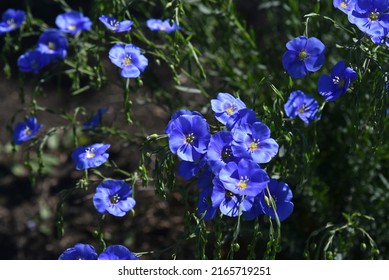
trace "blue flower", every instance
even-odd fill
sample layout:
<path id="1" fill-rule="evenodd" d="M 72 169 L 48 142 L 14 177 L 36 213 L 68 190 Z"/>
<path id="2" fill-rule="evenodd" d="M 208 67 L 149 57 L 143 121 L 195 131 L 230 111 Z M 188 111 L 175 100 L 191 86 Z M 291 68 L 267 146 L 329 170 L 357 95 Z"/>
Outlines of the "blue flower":
<path id="1" fill-rule="evenodd" d="M 63 33 L 56 29 L 48 29 L 43 32 L 40 36 L 38 40 L 38 44 L 37 49 L 41 52 L 50 56 L 51 60 L 56 60 L 54 59 L 60 58 L 62 59 L 66 57 L 67 53 L 68 42 L 67 38 L 63 34 Z"/>
<path id="2" fill-rule="evenodd" d="M 210 138 L 210 132 L 209 125 L 203 117 L 196 115 L 181 115 L 173 121 L 172 126 L 172 130 L 168 136 L 169 138 L 169 146 L 172 153 L 177 154 L 179 158 L 185 161 L 189 161 L 193 162 L 198 160 L 202 155 L 206 153 L 208 145 Z"/>
<path id="3" fill-rule="evenodd" d="M 306 123 L 308 124 L 313 121 L 319 118 L 318 113 L 319 104 L 312 96 L 301 91 L 298 90 L 291 93 L 287 102 L 285 103 L 284 108 L 286 115 L 290 118 L 294 118 L 297 116 Z"/>
<path id="4" fill-rule="evenodd" d="M 212 207 L 218 207 L 221 213 L 227 216 L 231 217 L 235 217 L 239 215 L 239 211 L 243 212 L 244 211 L 248 211 L 252 208 L 253 202 L 253 197 L 247 196 L 245 197 L 234 193 L 226 189 L 224 185 L 219 178 L 220 177 L 215 177 L 213 181 L 214 186 L 211 197 L 212 203 Z"/>
<path id="5" fill-rule="evenodd" d="M 212 109 L 215 113 L 215 118 L 220 122 L 225 125 L 227 124 L 227 121 L 241 109 L 246 108 L 246 105 L 238 98 L 233 97 L 231 94 L 227 93 L 218 93 L 217 98 L 218 99 L 212 99 L 211 101 L 211 105 Z"/>
<path id="6" fill-rule="evenodd" d="M 106 180 L 100 183 L 96 189 L 96 192 L 93 198 L 93 202 L 95 207 L 99 213 L 103 214 L 107 212 L 115 216 L 123 216 L 129 211 L 134 208 L 136 203 L 132 196 L 132 190 L 131 186 L 124 181 L 120 180 Z"/>
<path id="7" fill-rule="evenodd" d="M 110 146 L 110 144 L 103 144 L 99 143 L 95 144 L 85 147 L 81 146 L 75 149 L 72 154 L 72 158 L 76 165 L 76 170 L 82 170 L 90 168 L 98 167 L 105 163 L 108 159 L 109 155 L 106 151 Z"/>
<path id="8" fill-rule="evenodd" d="M 338 9 L 347 14 L 353 11 L 354 10 L 355 0 L 333 0 L 333 6 Z"/>
<path id="9" fill-rule="evenodd" d="M 97 260 L 98 256 L 96 252 L 94 247 L 92 245 L 79 243 L 74 246 L 74 247 L 66 249 L 59 257 L 58 259 L 61 260 Z"/>
<path id="10" fill-rule="evenodd" d="M 333 68 L 330 75 L 325 74 L 320 76 L 318 82 L 318 90 L 320 94 L 324 97 L 326 101 L 332 101 L 336 100 L 339 96 L 344 94 L 349 86 L 350 82 L 357 78 L 357 74 L 354 70 L 349 67 L 347 67 L 344 61 L 339 61 Z"/>
<path id="11" fill-rule="evenodd" d="M 270 179 L 267 173 L 255 163 L 253 161 L 245 159 L 241 159 L 238 163 L 234 162 L 230 162 L 223 167 L 220 171 L 219 176 L 220 180 L 225 188 L 226 189 L 231 192 L 238 195 L 255 196 L 261 192 L 266 186 Z"/>
<path id="12" fill-rule="evenodd" d="M 228 162 L 235 161 L 239 160 L 233 154 L 231 146 L 233 140 L 232 133 L 228 131 L 220 131 L 211 136 L 206 156 L 208 164 L 212 170 L 214 174 L 218 174 L 222 167 L 226 165 Z"/>
<path id="13" fill-rule="evenodd" d="M 286 45 L 287 50 L 284 54 L 282 58 L 283 67 L 288 73 L 292 78 L 302 78 L 306 76 L 310 72 L 314 72 L 319 70 L 324 63 L 325 59 L 324 51 L 325 53 L 325 47 L 323 43 L 318 39 L 314 37 L 308 38 L 304 36 L 300 36 L 289 41 Z"/>
<path id="14" fill-rule="evenodd" d="M 42 51 L 36 50 L 32 50 L 23 54 L 18 58 L 17 63 L 20 71 L 25 72 L 31 72 L 35 74 L 39 72 L 43 67 L 47 65 L 51 62 L 50 55 L 40 52 Z"/>
<path id="15" fill-rule="evenodd" d="M 98 260 L 138 260 L 139 258 L 127 248 L 125 246 L 121 245 L 110 245 L 98 256 Z"/>
<path id="16" fill-rule="evenodd" d="M 257 163 L 268 163 L 278 152 L 279 147 L 277 143 L 274 139 L 270 138 L 270 129 L 264 124 L 260 122 L 257 122 L 253 124 L 247 124 L 237 127 L 233 132 L 233 137 L 232 150 L 233 154 L 237 157 L 250 159 Z"/>
<path id="17" fill-rule="evenodd" d="M 274 209 L 270 201 L 269 192 L 275 203 L 276 208 L 276 212 L 279 219 L 281 221 L 285 220 L 293 212 L 294 206 L 293 202 L 290 201 L 293 197 L 292 191 L 286 183 L 272 179 L 271 179 L 268 185 L 268 190 L 270 191 L 265 190 L 262 195 L 262 199 L 260 201 L 264 213 L 275 219 L 275 214 Z"/>
<path id="18" fill-rule="evenodd" d="M 121 68 L 121 76 L 125 78 L 136 78 L 140 76 L 141 72 L 143 72 L 148 65 L 148 61 L 146 57 L 142 55 L 139 48 L 132 44 L 116 44 L 109 50 L 109 57 L 112 63 Z"/>
<path id="19" fill-rule="evenodd" d="M 83 128 L 86 129 L 91 129 L 96 127 L 100 125 L 101 123 L 103 114 L 105 114 L 108 110 L 108 108 L 107 107 L 103 107 L 99 109 L 98 109 L 97 113 L 93 116 L 93 118 L 85 122 L 84 121 Z"/>
<path id="20" fill-rule="evenodd" d="M 31 116 L 24 122 L 20 122 L 16 124 L 13 135 L 13 142 L 18 145 L 19 145 L 28 140 L 29 140 L 35 136 L 38 132 L 41 129 L 42 125 L 38 123 L 36 118 L 32 116 Z"/>
<path id="21" fill-rule="evenodd" d="M 76 35 L 78 33 L 82 31 L 87 31 L 91 29 L 92 22 L 91 21 L 88 17 L 85 17 L 82 13 L 75 11 L 69 11 L 71 12 L 66 12 L 57 16 L 55 22 L 59 29 L 63 32 L 68 33 L 72 35 Z"/>
<path id="22" fill-rule="evenodd" d="M 371 36 L 376 37 L 380 37 L 388 35 L 389 21 L 389 13 L 385 13 L 389 8 L 389 1 L 385 0 L 386 1 L 360 0 L 356 0 L 354 10 L 348 14 L 348 20 L 352 23 L 356 25 L 363 32 Z"/>
<path id="23" fill-rule="evenodd" d="M 109 29 L 115 32 L 123 32 L 131 30 L 132 24 L 133 26 L 133 21 L 129 20 L 119 21 L 115 18 L 113 17 L 102 15 L 99 18 L 100 21 Z"/>
<path id="24" fill-rule="evenodd" d="M 167 19 L 163 21 L 160 19 L 153 19 L 153 18 L 146 21 L 146 24 L 149 29 L 153 31 L 162 31 L 168 33 L 170 33 L 180 29 L 180 28 L 174 21 L 171 25 L 170 20 L 171 19 Z"/>
<path id="25" fill-rule="evenodd" d="M 23 10 L 8 9 L 3 13 L 1 22 L 0 23 L 0 34 L 12 31 L 20 27 L 20 25 L 24 22 L 26 15 L 26 14 Z"/>

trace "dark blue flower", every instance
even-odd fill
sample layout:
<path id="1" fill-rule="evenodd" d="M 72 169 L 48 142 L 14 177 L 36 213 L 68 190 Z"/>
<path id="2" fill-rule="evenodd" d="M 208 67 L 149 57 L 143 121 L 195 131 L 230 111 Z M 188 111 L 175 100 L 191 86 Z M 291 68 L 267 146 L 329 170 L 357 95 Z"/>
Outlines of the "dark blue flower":
<path id="1" fill-rule="evenodd" d="M 133 21 L 129 20 L 120 21 L 113 17 L 103 15 L 99 17 L 99 20 L 109 29 L 115 32 L 123 32 L 131 30 L 132 24 L 133 26 Z"/>
<path id="2" fill-rule="evenodd" d="M 291 93 L 288 100 L 285 104 L 284 107 L 286 114 L 289 118 L 294 118 L 297 116 L 306 123 L 308 124 L 312 121 L 318 119 L 318 110 L 319 106 L 317 101 L 310 95 L 298 90 Z"/>
<path id="3" fill-rule="evenodd" d="M 172 153 L 177 154 L 182 160 L 189 161 L 193 162 L 198 160 L 202 155 L 206 153 L 208 145 L 210 138 L 210 132 L 209 125 L 203 117 L 196 115 L 181 115 L 173 121 L 172 126 L 172 130 L 168 136 L 169 138 L 169 146 Z"/>
<path id="4" fill-rule="evenodd" d="M 350 82 L 357 78 L 357 74 L 354 70 L 349 67 L 347 67 L 344 61 L 339 61 L 333 68 L 330 75 L 325 74 L 320 76 L 318 82 L 318 90 L 320 94 L 324 97 L 326 101 L 332 101 L 336 100 L 339 96 L 344 94 L 349 86 Z"/>
<path id="5" fill-rule="evenodd" d="M 213 189 L 211 197 L 212 203 L 212 207 L 214 208 L 218 207 L 221 213 L 227 216 L 232 217 L 236 217 L 244 211 L 249 211 L 252 207 L 253 201 L 253 197 L 248 196 L 244 196 L 236 194 L 225 188 L 224 184 L 221 181 L 218 177 L 215 177 L 213 181 Z"/>
<path id="6" fill-rule="evenodd" d="M 132 190 L 131 186 L 124 181 L 120 180 L 106 180 L 100 183 L 96 189 L 96 192 L 93 198 L 93 202 L 95 207 L 99 213 L 103 214 L 107 212 L 115 216 L 123 216 L 129 211 L 134 208 L 136 203 L 132 196 Z"/>
<path id="7" fill-rule="evenodd" d="M 245 159 L 241 159 L 238 163 L 234 162 L 230 162 L 223 167 L 220 171 L 219 176 L 220 180 L 225 188 L 226 189 L 231 192 L 238 195 L 255 196 L 261 192 L 266 186 L 270 179 L 266 171 L 261 168 L 254 162 L 250 160 Z"/>
<path id="8" fill-rule="evenodd" d="M 202 171 L 199 175 L 197 179 L 197 184 L 198 188 L 203 189 L 212 188 L 212 181 L 215 176 L 208 165 L 204 165 L 204 167 Z"/>
<path id="9" fill-rule="evenodd" d="M 220 122 L 226 126 L 227 122 L 231 116 L 235 115 L 240 109 L 246 108 L 246 105 L 238 98 L 233 97 L 231 94 L 227 93 L 218 93 L 217 98 L 218 99 L 212 99 L 211 101 L 211 105 L 212 109 L 215 113 L 215 118 Z"/>
<path id="10" fill-rule="evenodd" d="M 105 114 L 108 110 L 108 108 L 107 107 L 103 107 L 99 109 L 98 109 L 97 113 L 93 116 L 93 118 L 85 122 L 84 121 L 83 128 L 86 129 L 91 129 L 96 127 L 100 125 L 101 123 L 103 114 Z"/>
<path id="11" fill-rule="evenodd" d="M 26 14 L 23 10 L 8 9 L 3 13 L 1 22 L 0 23 L 0 34 L 12 31 L 20 27 L 20 25 L 24 22 L 26 15 Z"/>
<path id="12" fill-rule="evenodd" d="M 270 195 L 274 201 L 276 208 L 276 212 L 279 219 L 281 221 L 285 220 L 293 212 L 294 204 L 290 201 L 293 197 L 292 191 L 286 183 L 272 179 L 271 179 L 268 185 L 268 190 L 264 190 L 262 197 L 260 201 L 264 213 L 275 219 L 275 212 L 270 200 Z"/>
<path id="13" fill-rule="evenodd" d="M 20 71 L 25 72 L 31 72 L 35 74 L 39 72 L 43 67 L 47 65 L 51 62 L 50 55 L 40 52 L 42 51 L 36 50 L 32 50 L 23 54 L 18 58 L 17 63 Z"/>
<path id="14" fill-rule="evenodd" d="M 139 258 L 127 248 L 125 246 L 121 245 L 110 245 L 98 256 L 98 260 L 138 260 Z"/>
<path id="15" fill-rule="evenodd" d="M 288 73 L 292 78 L 302 78 L 306 76 L 310 72 L 314 72 L 320 69 L 324 63 L 325 59 L 325 45 L 318 39 L 314 37 L 308 38 L 304 36 L 300 36 L 289 41 L 286 45 L 287 50 L 284 54 L 282 58 L 283 67 Z"/>
<path id="16" fill-rule="evenodd" d="M 232 151 L 235 156 L 241 158 L 247 158 L 252 160 L 257 163 L 268 163 L 278 152 L 279 147 L 277 143 L 274 139 L 270 138 L 270 129 L 264 124 L 260 122 L 257 122 L 253 124 L 245 124 L 236 128 L 233 132 L 233 136 Z"/>
<path id="17" fill-rule="evenodd" d="M 148 65 L 148 61 L 146 57 L 142 54 L 139 48 L 132 44 L 116 44 L 109 50 L 109 57 L 112 63 L 121 68 L 121 76 L 125 78 L 136 78 L 140 76 L 141 72 L 143 72 Z"/>
<path id="18" fill-rule="evenodd" d="M 18 145 L 19 145 L 28 140 L 34 137 L 38 132 L 41 129 L 42 125 L 38 123 L 36 118 L 32 116 L 31 116 L 24 122 L 20 122 L 16 124 L 13 134 L 13 142 Z"/>
<path id="19" fill-rule="evenodd" d="M 56 60 L 54 59 L 60 58 L 62 59 L 66 57 L 67 53 L 68 41 L 66 37 L 63 33 L 56 29 L 48 29 L 43 32 L 40 36 L 38 40 L 38 44 L 37 49 L 41 52 L 50 56 L 51 60 Z"/>
<path id="20" fill-rule="evenodd" d="M 194 161 L 189 161 L 181 160 L 178 167 L 178 175 L 182 177 L 186 180 L 190 180 L 193 177 L 203 168 L 206 163 L 205 155 L 202 155 L 198 160 Z"/>
<path id="21" fill-rule="evenodd" d="M 88 244 L 83 244 L 79 243 L 74 246 L 74 247 L 66 249 L 59 257 L 58 259 L 61 260 L 97 260 L 98 256 L 93 246 Z"/>
<path id="22" fill-rule="evenodd" d="M 356 25 L 363 32 L 371 36 L 376 37 L 380 37 L 388 35 L 389 21 L 389 13 L 386 12 L 389 8 L 389 1 L 385 0 L 384 1 L 362 0 L 356 0 L 355 3 L 354 10 L 348 14 L 348 20 L 352 23 Z"/>
<path id="23" fill-rule="evenodd" d="M 231 145 L 233 140 L 231 132 L 227 131 L 220 131 L 211 136 L 206 156 L 208 164 L 213 172 L 214 174 L 218 174 L 221 168 L 229 162 L 234 161 L 238 161 L 238 159 L 233 155 Z"/>
<path id="24" fill-rule="evenodd" d="M 213 190 L 213 186 L 211 185 L 207 187 L 202 189 L 199 196 L 198 207 L 198 214 L 206 221 L 213 219 L 216 214 L 217 210 L 219 207 L 219 205 L 215 206 L 216 207 L 213 206 L 211 198 Z"/>
<path id="25" fill-rule="evenodd" d="M 83 31 L 87 31 L 91 29 L 92 22 L 91 21 L 88 17 L 85 17 L 82 13 L 75 11 L 69 11 L 71 12 L 66 12 L 57 16 L 55 22 L 59 29 L 63 32 L 68 33 L 72 35 L 76 35 L 79 32 Z"/>
<path id="26" fill-rule="evenodd" d="M 354 10 L 355 0 L 333 0 L 333 6 L 338 9 L 347 14 L 353 11 Z"/>
<path id="27" fill-rule="evenodd" d="M 170 33 L 180 29 L 180 28 L 175 22 L 171 23 L 170 24 L 170 19 L 167 19 L 163 21 L 160 19 L 150 19 L 146 21 L 146 24 L 149 29 L 153 31 L 162 31 L 168 33 Z"/>
<path id="28" fill-rule="evenodd" d="M 99 143 L 95 144 L 85 147 L 81 146 L 75 149 L 72 154 L 72 158 L 76 165 L 76 170 L 82 170 L 90 168 L 98 167 L 105 163 L 108 159 L 109 155 L 106 151 L 110 146 L 110 144 L 103 144 Z"/>

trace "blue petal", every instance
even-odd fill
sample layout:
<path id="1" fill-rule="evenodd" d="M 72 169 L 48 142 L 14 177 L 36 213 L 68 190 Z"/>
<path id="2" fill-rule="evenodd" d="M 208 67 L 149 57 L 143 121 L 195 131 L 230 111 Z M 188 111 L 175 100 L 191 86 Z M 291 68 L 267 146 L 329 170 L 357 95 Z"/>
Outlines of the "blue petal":
<path id="1" fill-rule="evenodd" d="M 122 68 L 121 75 L 122 77 L 127 78 L 135 78 L 140 76 L 140 70 L 133 64 L 131 64 L 127 66 Z"/>
<path id="2" fill-rule="evenodd" d="M 124 49 L 124 45 L 122 44 L 116 44 L 110 49 L 109 53 L 109 57 L 112 63 L 121 68 L 122 68 L 123 59 L 126 54 L 126 53 Z"/>
<path id="3" fill-rule="evenodd" d="M 299 36 L 299 37 L 293 39 L 286 44 L 286 47 L 289 51 L 290 50 L 294 51 L 298 53 L 306 48 L 307 43 L 308 41 L 307 37 L 303 36 Z"/>
<path id="4" fill-rule="evenodd" d="M 325 45 L 318 39 L 314 37 L 310 37 L 307 42 L 306 48 L 305 50 L 308 54 L 310 56 L 318 56 L 323 54 L 325 50 Z"/>
<path id="5" fill-rule="evenodd" d="M 310 55 L 305 59 L 304 60 L 305 66 L 308 71 L 313 72 L 317 71 L 323 66 L 325 59 L 325 57 L 323 53 L 322 54 L 317 56 L 315 55 Z"/>
<path id="6" fill-rule="evenodd" d="M 131 30 L 133 23 L 134 22 L 130 20 L 126 20 L 121 22 L 120 23 L 118 27 L 117 26 L 116 32 L 123 32 Z"/>

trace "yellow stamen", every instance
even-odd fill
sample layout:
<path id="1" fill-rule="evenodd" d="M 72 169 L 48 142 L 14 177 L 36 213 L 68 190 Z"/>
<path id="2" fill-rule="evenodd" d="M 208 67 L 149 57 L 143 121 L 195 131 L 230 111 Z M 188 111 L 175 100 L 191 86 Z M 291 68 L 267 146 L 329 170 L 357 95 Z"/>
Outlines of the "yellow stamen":
<path id="1" fill-rule="evenodd" d="M 346 9 L 348 6 L 349 5 L 345 2 L 341 2 L 340 4 L 341 8 Z"/>
<path id="2" fill-rule="evenodd" d="M 308 57 L 308 54 L 304 51 L 299 52 L 299 56 L 298 54 L 300 60 L 303 60 Z"/>
<path id="3" fill-rule="evenodd" d="M 247 176 L 241 176 L 239 181 L 238 183 L 238 187 L 243 190 L 243 189 L 247 188 L 247 183 L 249 180 Z"/>
<path id="4" fill-rule="evenodd" d="M 132 62 L 130 58 L 131 57 L 126 56 L 124 59 L 123 64 L 127 66 L 131 64 Z"/>
<path id="5" fill-rule="evenodd" d="M 48 48 L 51 50 L 55 50 L 56 49 L 56 45 L 52 42 L 49 42 L 48 44 Z"/>

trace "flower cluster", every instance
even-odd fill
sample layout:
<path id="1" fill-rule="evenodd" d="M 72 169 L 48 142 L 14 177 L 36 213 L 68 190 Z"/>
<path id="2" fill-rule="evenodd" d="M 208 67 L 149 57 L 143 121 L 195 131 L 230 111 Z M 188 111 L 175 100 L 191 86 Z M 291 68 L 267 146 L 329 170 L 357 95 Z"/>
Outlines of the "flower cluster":
<path id="1" fill-rule="evenodd" d="M 109 57 L 112 63 L 121 69 L 120 75 L 125 78 L 136 78 L 140 76 L 141 72 L 143 72 L 148 65 L 148 60 L 142 53 L 139 47 L 132 44 L 125 44 L 117 43 L 109 50 Z M 107 28 L 115 32 L 123 32 L 131 30 L 133 23 L 133 21 L 128 20 L 120 21 L 113 17 L 103 15 L 98 18 Z M 181 29 L 176 23 L 171 24 L 169 19 L 163 21 L 158 19 L 149 19 L 146 23 L 150 30 L 155 31 L 161 31 L 169 33 Z"/>
<path id="2" fill-rule="evenodd" d="M 333 0 L 333 5 L 347 15 L 350 23 L 354 24 L 364 33 L 371 38 L 372 41 L 376 44 L 380 44 L 384 43 L 389 47 L 389 1 L 383 0 Z"/>
<path id="3" fill-rule="evenodd" d="M 267 188 L 271 182 L 275 182 L 260 165 L 270 162 L 278 152 L 278 144 L 270 135 L 270 129 L 258 118 L 253 110 L 247 108 L 243 101 L 227 93 L 219 93 L 216 99 L 211 100 L 211 105 L 216 117 L 226 128 L 211 135 L 210 128 L 206 120 L 200 113 L 183 110 L 178 111 L 173 115 L 164 132 L 169 136 L 169 149 L 181 159 L 178 172 L 180 176 L 187 180 L 198 174 L 198 185 L 201 190 L 198 205 L 198 211 L 206 220 L 214 218 L 218 208 L 223 215 L 234 217 L 242 214 L 248 219 L 252 219 L 261 214 L 268 214 L 272 211 L 265 207 L 265 198 L 283 192 L 276 187 Z M 282 196 L 277 205 L 276 212 L 284 219 L 292 213 L 293 208 L 284 209 L 284 204 L 293 205 L 290 201 L 292 196 Z M 280 187 L 291 191 L 284 182 Z"/>
<path id="4" fill-rule="evenodd" d="M 141 72 L 143 72 L 148 65 L 148 60 L 142 53 L 139 47 L 132 44 L 127 44 L 117 43 L 109 50 L 109 57 L 112 63 L 121 69 L 120 75 L 125 78 L 136 78 L 140 76 Z M 134 21 L 128 20 L 120 21 L 113 17 L 104 15 L 100 15 L 99 19 L 107 28 L 115 32 L 123 32 L 131 30 Z"/>
<path id="5" fill-rule="evenodd" d="M 286 45 L 287 50 L 282 57 L 282 61 L 284 68 L 292 78 L 303 78 L 310 72 L 316 72 L 323 66 L 325 58 L 324 54 L 325 50 L 324 44 L 318 39 L 314 37 L 308 38 L 301 36 L 290 40 Z M 332 69 L 330 74 L 324 74 L 319 77 L 318 82 L 318 92 L 327 102 L 334 101 L 346 92 L 351 82 L 357 78 L 357 73 L 351 68 L 346 66 L 345 61 L 341 60 Z M 288 100 L 284 105 L 284 109 L 287 117 L 292 118 L 298 117 L 307 124 L 313 121 L 320 119 L 319 108 L 319 104 L 314 97 L 299 90 L 290 93 Z M 350 6 L 338 4 L 345 9 Z"/>
<path id="6" fill-rule="evenodd" d="M 39 37 L 36 49 L 28 51 L 19 57 L 17 62 L 20 71 L 27 72 L 38 73 L 42 68 L 51 63 L 54 63 L 61 59 L 64 59 L 67 55 L 68 41 L 64 33 L 68 33 L 74 35 L 84 30 L 89 30 L 91 27 L 91 23 L 90 19 L 84 16 L 80 12 L 72 11 L 61 14 L 56 17 L 56 22 L 58 29 L 50 28 L 44 31 Z"/>
<path id="7" fill-rule="evenodd" d="M 102 253 L 98 254 L 93 246 L 89 244 L 78 243 L 73 247 L 67 249 L 59 256 L 58 260 L 138 260 L 139 258 L 133 253 L 129 249 L 122 245 L 111 245 L 106 248 Z"/>

